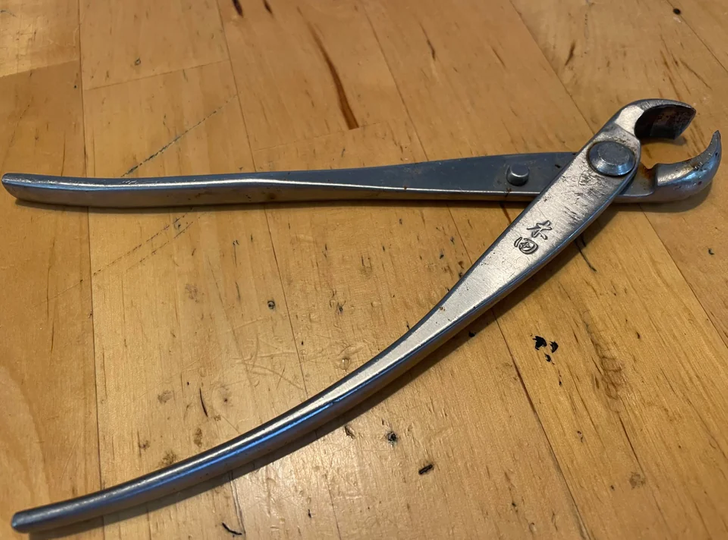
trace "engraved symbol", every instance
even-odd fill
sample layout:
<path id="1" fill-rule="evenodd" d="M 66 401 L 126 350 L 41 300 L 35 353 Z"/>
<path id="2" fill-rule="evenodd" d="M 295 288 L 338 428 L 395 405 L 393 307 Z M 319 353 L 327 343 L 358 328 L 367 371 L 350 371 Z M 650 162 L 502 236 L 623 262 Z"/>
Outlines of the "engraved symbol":
<path id="1" fill-rule="evenodd" d="M 536 238 L 540 237 L 547 241 L 548 237 L 544 232 L 552 230 L 551 224 L 550 220 L 546 220 L 546 221 L 538 223 L 534 226 L 527 229 L 527 230 L 531 231 L 531 237 Z"/>
<path id="2" fill-rule="evenodd" d="M 527 255 L 534 253 L 538 249 L 539 245 L 529 238 L 520 237 L 514 242 L 514 246 L 518 248 L 521 252 Z"/>

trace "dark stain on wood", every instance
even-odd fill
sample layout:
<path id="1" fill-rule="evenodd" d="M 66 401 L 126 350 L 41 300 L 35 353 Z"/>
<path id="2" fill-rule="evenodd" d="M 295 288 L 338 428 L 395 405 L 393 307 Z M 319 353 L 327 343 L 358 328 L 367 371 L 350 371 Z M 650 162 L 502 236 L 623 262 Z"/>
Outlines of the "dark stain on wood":
<path id="1" fill-rule="evenodd" d="M 322 55 L 330 73 L 337 93 L 339 107 L 346 123 L 348 129 L 357 129 L 359 125 L 351 107 L 339 74 L 334 64 L 324 46 L 320 38 L 314 28 L 309 24 L 309 30 L 317 47 Z"/>
<path id="2" fill-rule="evenodd" d="M 573 60 L 576 43 L 574 40 L 571 44 L 567 58 L 564 64 L 564 67 L 568 66 L 569 63 Z"/>

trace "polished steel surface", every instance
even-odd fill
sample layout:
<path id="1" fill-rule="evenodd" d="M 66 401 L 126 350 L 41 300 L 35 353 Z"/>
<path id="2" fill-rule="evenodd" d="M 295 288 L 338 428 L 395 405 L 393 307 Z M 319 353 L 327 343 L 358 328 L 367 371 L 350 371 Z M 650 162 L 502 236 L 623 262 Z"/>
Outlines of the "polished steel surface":
<path id="1" fill-rule="evenodd" d="M 228 442 L 166 468 L 131 481 L 74 499 L 20 512 L 13 517 L 13 528 L 24 532 L 44 530 L 85 520 L 138 505 L 178 491 L 251 462 L 293 442 L 349 410 L 408 370 L 536 272 L 564 248 L 602 213 L 635 176 L 641 148 L 638 136 L 677 137 L 691 120 L 695 111 L 687 104 L 663 100 L 645 100 L 628 105 L 606 124 L 570 161 L 566 162 L 552 181 L 487 250 L 451 290 L 419 323 L 392 345 L 345 378 L 286 413 Z M 636 158 L 631 169 L 621 176 L 610 176 L 599 173 L 588 162 L 587 155 L 592 146 L 603 141 L 613 141 L 628 148 Z M 679 176 L 685 172 L 679 169 L 672 171 Z"/>
<path id="2" fill-rule="evenodd" d="M 14 173 L 5 174 L 2 181 L 6 190 L 19 199 L 32 202 L 76 206 L 130 208 L 253 203 L 364 200 L 429 200 L 527 201 L 537 196 L 572 158 L 573 153 L 543 153 L 480 157 L 366 168 L 311 171 L 293 171 L 149 178 L 80 178 Z M 618 197 L 617 202 L 663 202 L 687 197 L 708 187 L 720 162 L 720 139 L 717 131 L 703 155 L 703 170 L 697 175 L 692 173 L 692 165 L 697 158 L 671 166 L 670 172 L 653 171 L 640 167 L 633 182 Z"/>

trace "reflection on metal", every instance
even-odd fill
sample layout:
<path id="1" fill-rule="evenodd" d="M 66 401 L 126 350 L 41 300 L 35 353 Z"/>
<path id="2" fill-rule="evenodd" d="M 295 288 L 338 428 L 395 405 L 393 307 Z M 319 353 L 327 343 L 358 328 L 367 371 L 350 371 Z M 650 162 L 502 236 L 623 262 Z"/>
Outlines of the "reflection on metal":
<path id="1" fill-rule="evenodd" d="M 75 206 L 131 208 L 227 204 L 364 200 L 457 200 L 480 201 L 525 201 L 536 198 L 574 157 L 573 153 L 544 153 L 480 157 L 366 168 L 311 171 L 296 171 L 148 178 L 77 178 L 15 173 L 5 174 L 2 181 L 6 189 L 18 199 L 33 202 Z M 653 169 L 639 168 L 634 179 L 617 198 L 617 202 L 663 202 L 683 199 L 704 189 L 709 185 L 720 163 L 721 148 L 720 137 L 716 131 L 706 151 L 682 163 L 657 166 Z M 614 146 L 595 148 L 593 158 L 599 171 L 608 174 L 609 166 L 603 159 L 609 159 Z M 617 173 L 635 163 L 634 155 L 620 167 L 612 166 Z"/>

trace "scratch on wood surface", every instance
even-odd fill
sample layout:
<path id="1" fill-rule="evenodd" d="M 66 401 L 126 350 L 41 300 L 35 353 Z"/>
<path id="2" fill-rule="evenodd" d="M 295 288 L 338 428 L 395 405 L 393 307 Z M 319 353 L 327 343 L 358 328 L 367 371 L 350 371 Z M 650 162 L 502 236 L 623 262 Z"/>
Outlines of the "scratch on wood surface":
<path id="1" fill-rule="evenodd" d="M 682 65 L 705 86 L 710 90 L 712 90 L 712 88 L 699 73 L 692 68 L 688 63 L 683 60 L 681 60 Z"/>
<path id="2" fill-rule="evenodd" d="M 136 171 L 140 167 L 149 162 L 166 151 L 169 148 L 175 144 L 188 134 L 217 114 L 223 109 L 232 101 L 237 97 L 237 93 L 227 100 L 221 105 L 195 124 L 176 136 L 169 142 L 140 162 L 133 166 L 120 176 L 122 177 L 126 177 Z"/>
<path id="3" fill-rule="evenodd" d="M 209 416 L 203 397 L 202 390 L 203 389 L 199 388 L 199 398 L 203 412 L 206 417 L 210 417 Z"/>
<path id="4" fill-rule="evenodd" d="M 284 376 L 284 371 L 279 373 L 278 371 L 263 365 L 252 362 L 241 361 L 240 364 L 246 367 L 246 372 L 258 375 L 271 375 L 278 378 L 276 388 L 279 386 L 281 381 L 285 381 L 296 389 L 303 391 L 303 388 L 301 387 L 292 380 Z M 270 356 L 276 356 L 278 355 L 271 354 Z"/>

